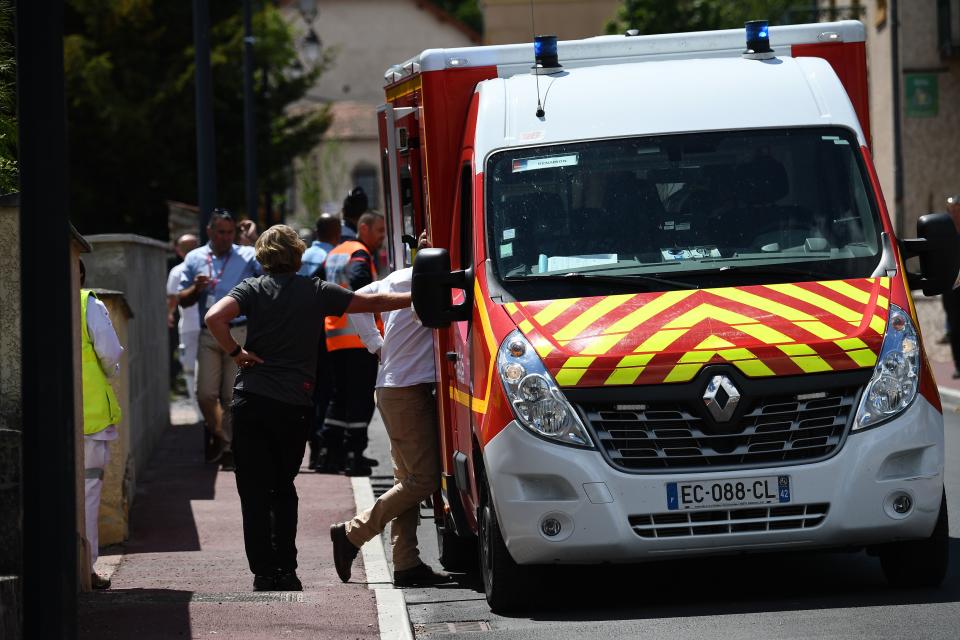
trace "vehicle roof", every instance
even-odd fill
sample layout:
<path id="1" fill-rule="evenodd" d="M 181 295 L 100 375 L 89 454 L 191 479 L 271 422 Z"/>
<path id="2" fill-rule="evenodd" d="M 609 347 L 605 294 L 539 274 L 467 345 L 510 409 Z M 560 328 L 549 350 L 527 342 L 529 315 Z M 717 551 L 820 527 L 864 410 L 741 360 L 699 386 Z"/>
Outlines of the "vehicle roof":
<path id="1" fill-rule="evenodd" d="M 722 30 L 631 36 L 617 35 L 601 36 L 558 42 L 558 52 L 561 63 L 570 68 L 635 62 L 646 59 L 669 59 L 723 57 L 737 57 L 745 49 L 745 30 L 740 28 Z M 387 84 L 398 82 L 418 73 L 460 68 L 495 66 L 499 77 L 528 73 L 534 59 L 532 42 L 443 49 L 427 49 L 416 56 L 389 68 L 384 75 Z M 863 24 L 855 20 L 776 26 L 769 27 L 770 44 L 779 55 L 790 55 L 791 46 L 797 44 L 865 42 L 865 29 Z"/>
<path id="2" fill-rule="evenodd" d="M 487 80 L 477 86 L 480 97 L 475 150 L 479 160 L 498 148 L 534 146 L 568 141 L 705 131 L 839 125 L 854 131 L 861 145 L 867 144 L 848 95 L 829 63 L 820 58 L 779 57 L 768 60 L 751 60 L 738 57 L 655 61 L 566 69 L 555 75 L 523 75 Z M 538 81 L 545 117 L 536 117 Z M 475 169 L 483 171 L 482 162 Z"/>

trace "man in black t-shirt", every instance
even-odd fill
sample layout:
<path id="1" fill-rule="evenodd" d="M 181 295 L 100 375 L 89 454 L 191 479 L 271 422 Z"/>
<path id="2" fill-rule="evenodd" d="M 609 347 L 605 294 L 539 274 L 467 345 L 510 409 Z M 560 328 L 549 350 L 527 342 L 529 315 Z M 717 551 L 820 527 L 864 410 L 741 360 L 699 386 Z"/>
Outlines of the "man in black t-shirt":
<path id="1" fill-rule="evenodd" d="M 312 415 L 318 341 L 325 316 L 359 312 L 378 312 L 409 307 L 410 295 L 394 293 L 357 294 L 321 280 L 297 275 L 305 246 L 294 230 L 284 225 L 276 225 L 261 235 L 256 244 L 256 256 L 266 275 L 245 279 L 212 307 L 205 317 L 206 327 L 239 367 L 231 410 L 234 422 L 233 446 L 238 490 L 241 500 L 245 549 L 256 590 L 302 590 L 302 585 L 296 575 L 297 494 L 293 483 L 303 459 Z M 248 333 L 244 345 L 236 344 L 229 331 L 230 320 L 242 314 L 247 317 Z"/>

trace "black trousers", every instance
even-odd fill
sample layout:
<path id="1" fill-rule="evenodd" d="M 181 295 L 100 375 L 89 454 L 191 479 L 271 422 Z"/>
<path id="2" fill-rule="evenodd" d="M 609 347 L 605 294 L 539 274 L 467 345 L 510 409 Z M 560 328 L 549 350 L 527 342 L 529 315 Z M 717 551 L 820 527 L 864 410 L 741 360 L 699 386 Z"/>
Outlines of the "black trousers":
<path id="1" fill-rule="evenodd" d="M 237 392 L 231 406 L 234 427 L 233 446 L 236 480 L 241 502 L 245 551 L 251 571 L 256 575 L 271 575 L 277 571 L 291 571 L 297 568 L 297 551 L 295 543 L 298 517 L 298 498 L 294 483 L 303 458 L 313 410 L 311 406 L 292 405 L 253 394 Z"/>
<path id="2" fill-rule="evenodd" d="M 367 428 L 376 408 L 374 394 L 379 363 L 378 358 L 364 349 L 342 349 L 329 352 L 328 356 L 332 378 L 332 392 L 321 439 L 328 452 L 328 460 L 338 461 L 348 453 L 362 455 L 368 444 Z"/>
<path id="3" fill-rule="evenodd" d="M 949 328 L 950 342 L 955 371 L 960 371 L 960 290 L 951 290 L 944 293 L 942 297 L 945 311 Z"/>
<path id="4" fill-rule="evenodd" d="M 326 415 L 329 406 L 333 388 L 333 378 L 329 354 L 326 349 L 325 345 L 322 340 L 318 353 L 317 375 L 314 390 L 314 421 L 310 430 L 309 439 L 311 450 L 318 450 L 323 444 L 323 438 Z"/>

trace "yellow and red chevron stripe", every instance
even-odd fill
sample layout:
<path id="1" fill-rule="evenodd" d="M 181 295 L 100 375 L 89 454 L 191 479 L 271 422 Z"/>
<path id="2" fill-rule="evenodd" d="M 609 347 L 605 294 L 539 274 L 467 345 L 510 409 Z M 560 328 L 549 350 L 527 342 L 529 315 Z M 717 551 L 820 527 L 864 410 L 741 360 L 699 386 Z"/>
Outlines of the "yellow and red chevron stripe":
<path id="1" fill-rule="evenodd" d="M 889 277 L 846 280 L 675 291 L 512 303 L 503 306 L 531 342 L 560 386 L 600 386 L 684 382 L 693 378 L 706 364 L 727 361 L 749 377 L 804 374 L 875 366 L 886 324 L 890 292 Z"/>

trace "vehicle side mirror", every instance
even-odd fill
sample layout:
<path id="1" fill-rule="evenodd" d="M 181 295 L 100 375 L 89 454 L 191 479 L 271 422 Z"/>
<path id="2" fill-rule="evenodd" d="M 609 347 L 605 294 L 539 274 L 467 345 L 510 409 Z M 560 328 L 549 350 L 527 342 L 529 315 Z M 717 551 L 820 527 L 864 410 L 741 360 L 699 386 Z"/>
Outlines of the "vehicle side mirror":
<path id="1" fill-rule="evenodd" d="M 950 291 L 953 287 L 960 269 L 960 239 L 955 225 L 951 217 L 945 213 L 932 213 L 919 218 L 917 225 L 917 238 L 900 240 L 900 245 L 904 260 L 914 257 L 919 257 L 921 270 L 919 274 L 907 272 L 909 285 L 913 289 L 921 289 L 926 296 L 938 295 Z"/>
<path id="2" fill-rule="evenodd" d="M 412 285 L 412 302 L 415 312 L 425 327 L 436 329 L 449 327 L 452 322 L 470 319 L 472 300 L 472 270 L 451 272 L 450 259 L 446 249 L 434 248 L 424 248 L 417 253 L 413 266 Z M 453 305 L 451 299 L 453 289 L 463 289 L 466 294 L 464 302 L 458 305 Z"/>

